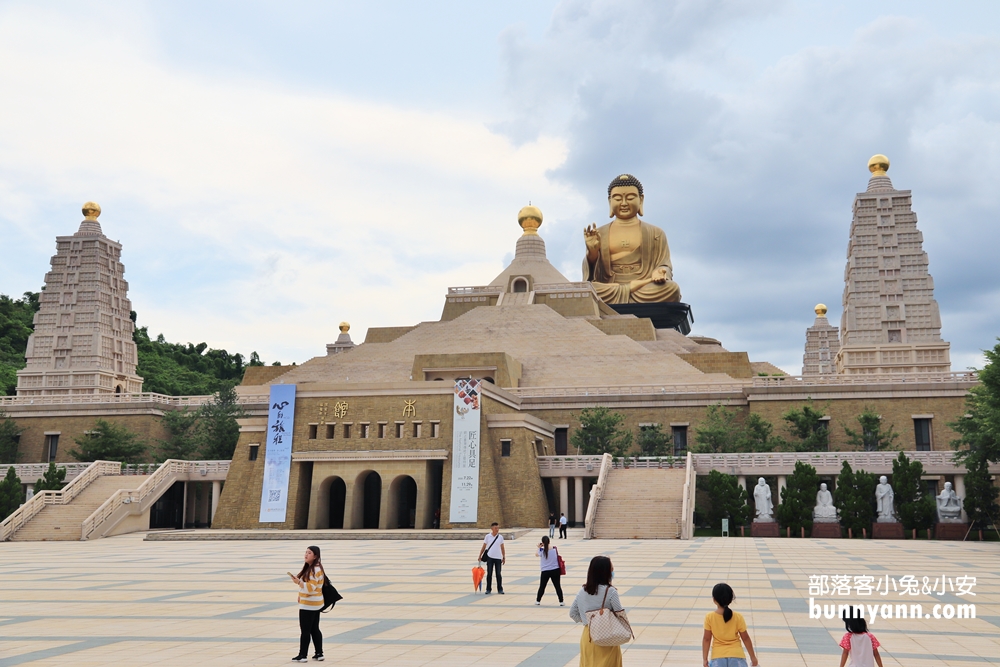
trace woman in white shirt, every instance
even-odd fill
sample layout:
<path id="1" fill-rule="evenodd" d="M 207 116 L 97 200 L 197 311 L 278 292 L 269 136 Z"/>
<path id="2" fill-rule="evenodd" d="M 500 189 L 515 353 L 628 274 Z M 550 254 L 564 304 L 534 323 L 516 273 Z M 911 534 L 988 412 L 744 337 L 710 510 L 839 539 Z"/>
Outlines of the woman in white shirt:
<path id="1" fill-rule="evenodd" d="M 614 611 L 623 611 L 617 591 L 611 584 L 613 579 L 613 566 L 608 556 L 596 556 L 591 560 L 585 585 L 579 591 L 570 609 L 571 620 L 585 625 L 580 642 L 580 667 L 622 667 L 622 655 L 620 646 L 598 646 L 591 641 L 588 623 L 587 612 L 605 608 Z"/>
<path id="2" fill-rule="evenodd" d="M 536 598 L 536 605 L 539 605 L 549 580 L 553 582 L 560 606 L 564 606 L 563 593 L 560 582 L 561 572 L 557 548 L 551 545 L 549 536 L 543 536 L 537 553 L 540 559 L 540 583 Z"/>

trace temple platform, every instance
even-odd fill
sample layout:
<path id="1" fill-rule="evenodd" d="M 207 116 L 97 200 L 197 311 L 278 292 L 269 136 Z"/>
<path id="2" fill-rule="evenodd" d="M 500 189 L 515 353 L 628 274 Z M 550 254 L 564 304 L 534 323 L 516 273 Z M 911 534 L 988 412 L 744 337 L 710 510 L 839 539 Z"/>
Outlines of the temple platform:
<path id="1" fill-rule="evenodd" d="M 203 530 L 170 530 L 147 533 L 144 541 L 223 541 L 304 540 L 308 541 L 339 540 L 482 540 L 488 529 L 440 529 L 418 530 L 413 529 L 379 530 L 374 529 L 348 530 L 333 529 L 325 530 L 276 530 L 272 529 L 246 530 L 201 529 Z M 526 528 L 514 528 L 500 531 L 505 540 L 514 540 L 534 529 Z"/>
<path id="2" fill-rule="evenodd" d="M 780 528 L 778 522 L 755 522 L 751 524 L 751 537 L 780 537 Z"/>
<path id="3" fill-rule="evenodd" d="M 872 539 L 904 539 L 904 531 L 901 523 L 880 523 L 876 522 L 872 524 Z"/>
<path id="4" fill-rule="evenodd" d="M 960 541 L 964 540 L 969 531 L 969 523 L 942 523 L 940 522 L 935 524 L 934 531 L 934 537 L 938 540 L 955 540 Z"/>
<path id="5" fill-rule="evenodd" d="M 814 522 L 811 531 L 811 537 L 816 538 L 824 538 L 828 539 L 835 538 L 842 538 L 842 532 L 840 523 L 818 522 Z"/>
<path id="6" fill-rule="evenodd" d="M 610 307 L 618 313 L 623 315 L 632 314 L 639 318 L 649 318 L 656 329 L 674 329 L 684 335 L 689 335 L 694 321 L 690 305 L 683 303 L 627 303 L 623 304 L 609 304 Z"/>

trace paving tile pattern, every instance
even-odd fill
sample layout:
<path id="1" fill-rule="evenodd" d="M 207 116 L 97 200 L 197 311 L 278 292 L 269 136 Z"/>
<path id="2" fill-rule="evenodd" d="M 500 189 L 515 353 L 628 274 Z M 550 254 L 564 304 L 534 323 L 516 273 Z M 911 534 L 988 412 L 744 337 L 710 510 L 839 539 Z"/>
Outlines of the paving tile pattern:
<path id="1" fill-rule="evenodd" d="M 297 651 L 296 589 L 283 572 L 296 569 L 307 542 L 144 542 L 141 533 L 88 542 L 8 543 L 0 545 L 0 665 L 285 665 Z M 719 581 L 728 581 L 736 590 L 735 608 L 745 615 L 763 666 L 838 665 L 841 622 L 808 619 L 808 579 L 811 574 L 950 576 L 975 575 L 978 618 L 969 620 L 876 620 L 871 628 L 881 641 L 884 666 L 979 665 L 1000 663 L 1000 544 L 700 538 L 688 542 L 672 540 L 581 540 L 581 531 L 571 530 L 569 539 L 556 541 L 570 569 L 564 581 L 568 604 L 583 579 L 589 557 L 603 552 L 615 563 L 615 580 L 636 631 L 636 641 L 625 649 L 625 666 L 698 665 L 703 615 L 711 609 L 710 588 Z M 324 564 L 346 599 L 321 621 L 329 665 L 398 665 L 565 666 L 578 664 L 577 649 L 581 628 L 568 619 L 568 607 L 559 608 L 551 588 L 538 608 L 533 604 L 538 571 L 534 548 L 543 532 L 537 531 L 507 543 L 504 596 L 473 593 L 470 572 L 479 546 L 466 541 L 323 541 Z M 950 593 L 944 596 L 921 596 L 912 601 L 954 603 L 967 599 Z"/>

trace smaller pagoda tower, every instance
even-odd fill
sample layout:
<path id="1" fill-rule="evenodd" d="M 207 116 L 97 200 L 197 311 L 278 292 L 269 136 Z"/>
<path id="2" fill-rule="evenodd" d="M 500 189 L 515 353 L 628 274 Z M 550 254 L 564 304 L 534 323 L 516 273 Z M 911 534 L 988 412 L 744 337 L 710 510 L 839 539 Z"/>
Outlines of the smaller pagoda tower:
<path id="1" fill-rule="evenodd" d="M 34 317 L 34 333 L 29 337 L 26 353 L 26 368 L 18 373 L 17 396 L 141 393 L 143 379 L 136 374 L 137 352 L 132 336 L 134 329 L 121 256 L 122 246 L 105 236 L 97 219 L 102 210 L 95 202 L 86 202 L 83 207 L 84 219 L 75 235 L 56 237 L 57 253 L 51 260 L 51 270 L 45 275 L 45 286 L 40 296 L 40 308 Z"/>
<path id="2" fill-rule="evenodd" d="M 815 308 L 816 318 L 813 325 L 806 330 L 806 340 L 802 372 L 802 376 L 831 375 L 836 375 L 836 355 L 840 348 L 839 328 L 831 325 L 826 316 L 828 310 L 824 304 L 817 304 Z"/>

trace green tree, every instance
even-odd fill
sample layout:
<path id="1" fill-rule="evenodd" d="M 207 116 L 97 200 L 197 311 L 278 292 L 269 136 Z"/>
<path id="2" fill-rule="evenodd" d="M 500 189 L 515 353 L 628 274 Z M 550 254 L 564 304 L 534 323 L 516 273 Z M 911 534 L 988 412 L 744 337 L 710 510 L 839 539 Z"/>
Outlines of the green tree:
<path id="1" fill-rule="evenodd" d="M 1000 491 L 993 483 L 988 467 L 989 463 L 984 456 L 978 455 L 965 458 L 965 463 L 968 473 L 965 477 L 965 488 L 966 496 L 963 502 L 963 506 L 973 528 L 978 530 L 982 540 L 982 531 L 991 524 L 997 527 L 997 522 L 1000 515 L 997 504 L 997 498 Z"/>
<path id="2" fill-rule="evenodd" d="M 61 490 L 65 484 L 65 479 L 67 472 L 65 467 L 56 467 L 55 462 L 50 462 L 48 467 L 42 477 L 38 479 L 34 487 L 35 493 L 45 490 Z"/>
<path id="3" fill-rule="evenodd" d="M 852 530 L 855 536 L 862 536 L 862 530 L 870 530 L 875 517 L 875 509 L 874 492 L 877 481 L 874 475 L 867 473 L 863 470 L 853 471 L 849 463 L 844 460 L 834 493 L 834 503 L 839 511 L 841 525 Z"/>
<path id="4" fill-rule="evenodd" d="M 911 460 L 901 451 L 898 456 L 893 462 L 892 483 L 897 513 L 901 523 L 906 530 L 922 530 L 932 527 L 935 518 L 936 506 L 933 498 L 924 493 L 922 482 L 923 469 L 921 461 Z"/>
<path id="5" fill-rule="evenodd" d="M 741 420 L 737 412 L 719 404 L 709 405 L 705 417 L 695 429 L 694 442 L 690 448 L 693 453 L 726 453 L 767 452 L 782 448 L 782 439 L 772 436 L 773 426 L 757 413 L 751 413 Z"/>
<path id="6" fill-rule="evenodd" d="M 900 435 L 894 431 L 894 425 L 890 424 L 887 429 L 883 430 L 881 417 L 873 406 L 866 406 L 857 418 L 860 429 L 856 431 L 844 426 L 849 444 L 862 451 L 880 451 L 896 449 L 895 442 Z"/>
<path id="7" fill-rule="evenodd" d="M 641 427 L 638 436 L 637 443 L 642 456 L 653 457 L 664 457 L 672 454 L 672 438 L 671 434 L 664 432 L 660 424 L 654 424 Z"/>
<path id="8" fill-rule="evenodd" d="M 198 436 L 196 427 L 200 411 L 191 411 L 186 408 L 179 411 L 165 411 L 161 422 L 168 433 L 167 438 L 157 443 L 157 452 L 160 462 L 168 459 L 189 460 L 195 456 L 199 448 Z"/>
<path id="9" fill-rule="evenodd" d="M 139 435 L 133 432 L 123 425 L 118 425 L 98 418 L 92 430 L 75 440 L 80 449 L 71 449 L 69 453 L 76 459 L 83 462 L 90 462 L 98 460 L 117 461 L 126 464 L 142 463 L 147 449 L 146 443 L 140 439 Z"/>
<path id="10" fill-rule="evenodd" d="M 632 433 L 622 428 L 625 417 L 621 413 L 613 412 L 604 407 L 584 408 L 580 414 L 580 428 L 574 430 L 570 439 L 571 444 L 583 455 L 598 455 L 609 453 L 616 457 L 624 456 L 631 449 L 633 442 Z"/>
<path id="11" fill-rule="evenodd" d="M 815 505 L 816 494 L 819 489 L 819 477 L 815 468 L 799 460 L 795 465 L 793 474 L 787 477 L 785 488 L 781 490 L 781 502 L 776 509 L 776 517 L 782 527 L 791 528 L 794 533 L 799 533 L 802 528 L 810 532 L 813 522 L 813 512 Z"/>
<path id="12" fill-rule="evenodd" d="M 711 503 L 707 516 L 710 526 L 714 528 L 721 528 L 721 522 L 722 518 L 728 518 L 732 527 L 746 525 L 749 520 L 749 508 L 747 504 L 747 493 L 745 488 L 739 484 L 736 476 L 727 474 L 712 470 L 703 482 Z"/>
<path id="13" fill-rule="evenodd" d="M 239 425 L 237 420 L 246 414 L 238 402 L 238 396 L 233 386 L 224 386 L 212 399 L 198 410 L 195 431 L 195 439 L 198 444 L 199 452 L 204 460 L 231 460 L 239 437 Z"/>
<path id="14" fill-rule="evenodd" d="M 0 408 L 0 463 L 17 463 L 19 456 L 19 444 L 21 435 L 23 431 L 14 420 L 7 416 L 4 411 Z"/>
<path id="15" fill-rule="evenodd" d="M 16 372 L 26 366 L 25 355 L 28 338 L 33 331 L 33 317 L 39 306 L 39 293 L 26 292 L 21 299 L 15 300 L 0 293 L 0 395 L 14 395 L 17 381 Z"/>
<path id="16" fill-rule="evenodd" d="M 993 349 L 984 351 L 987 361 L 983 369 L 978 372 L 979 384 L 971 389 L 965 399 L 965 416 L 948 425 L 961 436 L 952 443 L 960 458 L 979 457 L 989 462 L 996 463 L 1000 462 L 1000 342 Z"/>
<path id="17" fill-rule="evenodd" d="M 801 452 L 829 451 L 829 433 L 827 421 L 822 410 L 817 410 L 810 399 L 801 409 L 791 409 L 782 416 L 788 430 L 797 440 L 787 443 L 790 450 Z"/>
<path id="18" fill-rule="evenodd" d="M 6 475 L 0 483 L 0 521 L 4 520 L 12 513 L 19 508 L 24 501 L 24 496 L 22 488 L 22 483 L 16 474 L 14 467 L 12 466 L 7 469 Z"/>

